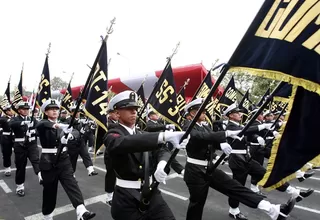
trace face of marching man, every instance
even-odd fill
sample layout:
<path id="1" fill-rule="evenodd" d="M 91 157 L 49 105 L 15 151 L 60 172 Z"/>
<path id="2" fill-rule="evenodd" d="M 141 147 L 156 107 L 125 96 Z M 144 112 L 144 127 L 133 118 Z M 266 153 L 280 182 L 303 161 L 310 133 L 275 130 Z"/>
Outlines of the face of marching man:
<path id="1" fill-rule="evenodd" d="M 56 120 L 58 118 L 59 114 L 59 108 L 50 108 L 46 110 L 45 113 L 50 120 Z"/>
<path id="2" fill-rule="evenodd" d="M 205 121 L 206 117 L 206 110 L 205 110 L 203 111 L 202 111 L 200 116 L 198 120 L 198 122 L 202 122 Z M 194 118 L 198 110 L 198 108 L 194 109 L 193 108 L 190 112 L 190 116 L 193 118 Z"/>
<path id="3" fill-rule="evenodd" d="M 125 108 L 121 108 L 116 110 L 117 116 L 118 114 L 119 122 L 120 123 L 128 127 L 133 128 L 135 125 L 137 117 L 137 107 L 127 107 Z"/>
<path id="4" fill-rule="evenodd" d="M 241 122 L 242 118 L 242 113 L 240 112 L 234 112 L 230 114 L 228 115 L 230 116 L 228 116 L 230 120 L 237 122 Z"/>

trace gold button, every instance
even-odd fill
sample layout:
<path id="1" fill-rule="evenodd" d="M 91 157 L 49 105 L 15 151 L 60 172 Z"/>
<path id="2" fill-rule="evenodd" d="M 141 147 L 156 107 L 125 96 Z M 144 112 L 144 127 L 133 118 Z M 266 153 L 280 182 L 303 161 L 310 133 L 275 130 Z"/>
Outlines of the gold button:
<path id="1" fill-rule="evenodd" d="M 141 181 L 141 178 L 139 178 L 138 181 Z"/>
<path id="2" fill-rule="evenodd" d="M 140 164 L 139 169 L 142 169 L 142 166 Z"/>

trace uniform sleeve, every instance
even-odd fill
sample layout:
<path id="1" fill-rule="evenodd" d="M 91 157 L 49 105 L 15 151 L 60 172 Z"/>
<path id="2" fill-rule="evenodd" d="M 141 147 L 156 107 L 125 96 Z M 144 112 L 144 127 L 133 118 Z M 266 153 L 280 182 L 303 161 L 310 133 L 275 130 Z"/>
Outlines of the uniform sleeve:
<path id="1" fill-rule="evenodd" d="M 165 125 L 157 124 L 151 122 L 147 122 L 147 126 L 146 130 L 149 132 L 157 132 L 166 130 L 166 126 Z"/>
<path id="2" fill-rule="evenodd" d="M 139 152 L 151 151 L 155 150 L 159 148 L 158 141 L 158 139 L 159 133 L 146 133 L 134 135 L 124 135 L 119 133 L 121 132 L 113 131 L 109 131 L 104 140 L 104 143 L 110 155 L 117 154 L 123 154 Z"/>
<path id="3" fill-rule="evenodd" d="M 23 121 L 21 121 L 14 117 L 14 118 L 11 119 L 9 123 L 9 126 L 14 129 L 17 128 L 21 127 L 22 126 L 21 123 Z"/>

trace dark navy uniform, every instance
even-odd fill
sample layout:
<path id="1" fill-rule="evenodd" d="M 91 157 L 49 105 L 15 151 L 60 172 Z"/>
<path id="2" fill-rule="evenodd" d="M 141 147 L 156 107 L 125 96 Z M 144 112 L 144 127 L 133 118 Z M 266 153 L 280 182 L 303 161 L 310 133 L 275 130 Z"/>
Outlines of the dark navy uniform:
<path id="1" fill-rule="evenodd" d="M 36 126 L 42 148 L 42 152 L 40 162 L 40 167 L 43 189 L 43 195 L 42 212 L 46 219 L 52 219 L 52 212 L 55 210 L 58 186 L 58 181 L 61 184 L 68 196 L 73 206 L 77 210 L 78 219 L 92 219 L 96 214 L 87 211 L 84 205 L 83 197 L 76 180 L 73 175 L 74 172 L 67 152 L 66 145 L 60 142 L 61 138 L 64 134 L 62 130 L 53 126 L 57 123 L 44 118 Z M 49 99 L 42 105 L 42 112 L 50 108 L 54 108 L 59 109 L 55 101 Z M 57 158 L 57 148 L 63 148 L 62 152 L 59 158 Z"/>
<path id="2" fill-rule="evenodd" d="M 6 176 L 12 175 L 11 174 L 10 170 L 9 172 L 11 165 L 11 159 L 13 144 L 13 135 L 11 129 L 9 125 L 9 121 L 11 120 L 11 117 L 7 115 L 6 115 L 0 118 L 0 126 L 3 130 L 2 129 L 1 147 L 3 159 L 3 166 L 7 169 L 9 169 L 8 172 L 5 172 Z"/>
<path id="3" fill-rule="evenodd" d="M 166 163 L 170 157 L 170 153 L 167 149 L 163 148 L 159 141 L 160 137 L 160 133 L 144 133 L 140 130 L 136 128 L 133 121 L 132 128 L 127 127 L 121 124 L 115 124 L 112 128 L 109 129 L 104 141 L 108 155 L 112 160 L 112 166 L 117 178 L 112 202 L 111 213 L 113 218 L 117 220 L 153 220 L 151 219 L 171 220 L 175 219 L 172 212 L 162 197 L 158 188 L 154 189 L 148 208 L 145 210 L 140 211 L 139 207 L 140 203 L 142 189 L 149 190 L 149 186 L 152 182 L 152 173 L 158 181 L 159 179 L 158 173 L 164 173 L 163 167 L 158 169 L 159 164 Z M 129 113 L 136 116 L 139 106 L 137 102 L 137 95 L 131 91 L 125 91 L 118 94 L 111 99 L 109 103 L 109 110 L 115 110 L 128 108 Z M 123 120 L 119 117 L 119 123 Z"/>
<path id="4" fill-rule="evenodd" d="M 74 172 L 76 171 L 77 161 L 79 154 L 83 160 L 83 162 L 88 171 L 88 175 L 94 175 L 98 174 L 93 170 L 93 164 L 85 144 L 84 135 L 85 132 L 83 124 L 79 118 L 76 118 L 73 125 L 74 130 L 73 128 L 72 134 L 73 138 L 68 141 L 68 151 Z M 69 124 L 71 121 L 71 117 L 70 117 L 66 120 L 65 124 Z"/>
<path id="5" fill-rule="evenodd" d="M 105 148 L 104 156 L 104 160 L 105 166 L 107 171 L 105 177 L 105 191 L 107 194 L 107 200 L 106 202 L 110 204 L 111 206 L 113 194 L 116 181 L 116 176 L 112 166 L 112 160 L 110 156 L 109 155 L 107 148 Z M 110 119 L 109 117 L 108 120 L 108 129 L 110 129 L 114 127 L 114 126 L 118 124 L 118 122 Z"/>
<path id="6" fill-rule="evenodd" d="M 186 149 L 188 154 L 184 178 L 190 193 L 189 203 L 186 220 L 201 220 L 209 188 L 211 187 L 235 200 L 239 201 L 244 204 L 252 208 L 258 208 L 264 211 L 273 218 L 278 216 L 279 212 L 276 207 L 276 206 L 264 200 L 264 197 L 251 191 L 240 183 L 230 177 L 220 169 L 211 170 L 213 163 L 215 149 L 220 149 L 219 144 L 226 142 L 226 132 L 213 132 L 212 129 L 203 124 L 196 123 L 191 132 L 191 137 Z M 185 108 L 186 112 L 190 110 L 198 110 L 202 102 L 202 99 L 196 99 L 188 104 Z M 294 201 L 290 201 L 288 206 L 282 206 L 280 211 L 287 213 L 291 211 Z M 185 131 L 188 127 L 187 123 L 183 128 Z M 232 215 L 232 218 L 238 219 L 237 216 Z M 281 216 L 277 219 L 283 219 Z"/>
<path id="7" fill-rule="evenodd" d="M 35 119 L 32 120 L 33 125 L 29 126 L 23 123 L 30 123 L 31 117 L 27 116 L 18 115 L 17 117 L 13 117 L 9 122 L 9 124 L 15 136 L 14 141 L 15 164 L 17 169 L 16 172 L 15 181 L 17 185 L 17 194 L 20 196 L 24 196 L 24 186 L 27 161 L 27 157 L 29 159 L 33 167 L 35 174 L 38 174 L 39 170 L 39 152 L 37 144 L 36 134 L 35 127 L 38 121 Z M 17 109 L 22 108 L 29 109 L 28 103 L 20 103 Z"/>
<path id="8" fill-rule="evenodd" d="M 141 188 L 133 189 L 122 187 L 118 185 L 121 180 L 128 181 L 138 181 L 143 182 L 145 174 L 145 165 L 143 155 L 143 151 L 150 151 L 149 158 L 149 172 L 150 176 L 154 173 L 156 164 L 162 160 L 168 161 L 170 154 L 166 149 L 159 149 L 158 139 L 159 133 L 145 133 L 138 135 L 131 135 L 122 125 L 118 124 L 108 131 L 105 141 L 105 145 L 112 160 L 112 165 L 118 179 L 113 198 L 111 212 L 113 218 L 117 220 L 128 219 L 136 220 L 137 219 L 160 219 L 167 220 L 175 219 L 170 209 L 162 198 L 160 191 L 157 188 L 150 202 L 149 209 L 144 213 L 140 212 L 138 209 L 141 197 Z M 136 133 L 143 133 L 137 129 L 136 129 Z"/>

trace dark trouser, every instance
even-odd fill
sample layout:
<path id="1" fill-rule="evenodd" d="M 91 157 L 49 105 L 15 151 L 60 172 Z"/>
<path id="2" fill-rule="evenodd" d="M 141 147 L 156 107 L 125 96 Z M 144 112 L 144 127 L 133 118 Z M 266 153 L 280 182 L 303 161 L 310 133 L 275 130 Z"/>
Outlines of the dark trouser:
<path id="1" fill-rule="evenodd" d="M 6 168 L 11 166 L 11 159 L 13 143 L 11 139 L 4 136 L 3 138 L 2 136 L 1 146 L 3 161 L 3 166 Z"/>
<path id="2" fill-rule="evenodd" d="M 15 180 L 16 184 L 21 184 L 25 182 L 25 177 L 27 161 L 28 157 L 33 167 L 35 173 L 38 174 L 39 170 L 39 151 L 36 143 L 29 143 L 25 145 L 22 144 L 24 143 L 15 143 L 14 146 L 15 160 L 16 170 L 17 168 L 16 173 Z"/>
<path id="3" fill-rule="evenodd" d="M 250 149 L 250 153 L 252 157 L 252 159 L 259 163 L 262 167 L 264 163 L 264 160 L 265 148 L 260 146 L 260 145 L 258 146 L 251 146 Z M 256 180 L 254 176 L 251 176 L 251 184 L 256 185 L 257 181 L 258 182 L 260 181 Z"/>
<path id="4" fill-rule="evenodd" d="M 105 161 L 106 169 L 107 171 L 105 177 L 105 192 L 110 193 L 114 192 L 114 189 L 116 181 L 116 176 L 112 166 L 112 160 L 110 159 L 106 160 Z"/>
<path id="5" fill-rule="evenodd" d="M 148 210 L 142 214 L 138 209 L 140 201 L 140 191 L 133 189 L 126 189 L 116 186 L 112 202 L 111 212 L 113 219 L 118 220 L 176 220 L 172 212 L 162 197 L 159 190 L 153 194 Z"/>
<path id="6" fill-rule="evenodd" d="M 68 145 L 68 152 L 72 166 L 72 167 L 75 173 L 76 172 L 77 160 L 79 155 L 82 157 L 83 161 L 84 164 L 86 168 L 93 165 L 92 161 L 88 152 L 86 148 L 83 144 L 80 145 Z"/>
<path id="7" fill-rule="evenodd" d="M 171 164 L 171 168 L 176 172 L 179 174 L 181 174 L 181 171 L 185 168 L 175 159 L 174 158 Z"/>
<path id="8" fill-rule="evenodd" d="M 73 175 L 73 170 L 70 162 L 67 156 L 65 160 L 58 163 L 57 167 L 53 168 L 49 170 L 42 170 L 41 173 L 43 180 L 43 196 L 42 211 L 43 215 L 47 215 L 53 212 L 55 208 L 56 204 L 58 184 L 59 181 L 67 194 L 74 208 L 75 208 L 79 205 L 84 204 L 82 194 L 76 181 Z M 59 165 L 59 163 L 63 164 L 63 166 Z"/>
<path id="9" fill-rule="evenodd" d="M 206 200 L 209 188 L 210 187 L 217 190 L 223 194 L 240 202 L 252 208 L 257 208 L 258 204 L 263 200 L 263 196 L 257 194 L 242 185 L 237 181 L 231 178 L 221 170 L 217 169 L 214 170 L 211 176 L 208 176 L 203 166 L 196 165 L 187 163 L 185 169 L 184 179 L 186 183 L 190 194 L 189 203 L 186 220 L 201 220 L 202 218 L 203 210 Z"/>
<path id="10" fill-rule="evenodd" d="M 256 161 L 252 159 L 253 160 L 246 159 L 244 155 L 231 155 L 229 159 L 229 166 L 231 169 L 233 174 L 233 178 L 239 182 L 240 184 L 245 185 L 245 184 L 248 174 L 252 176 L 254 181 L 252 184 L 257 185 L 257 184 L 263 177 L 267 170 Z M 239 205 L 240 200 L 230 197 L 229 198 L 229 204 L 231 208 L 237 208 Z M 289 184 L 285 182 L 285 184 L 276 189 L 282 192 L 283 192 L 288 188 Z"/>
<path id="11" fill-rule="evenodd" d="M 91 147 L 95 146 L 94 145 L 94 137 L 93 133 L 89 133 L 85 135 L 84 134 L 84 138 L 83 136 L 85 142 L 85 146 L 88 141 L 88 146 Z"/>

